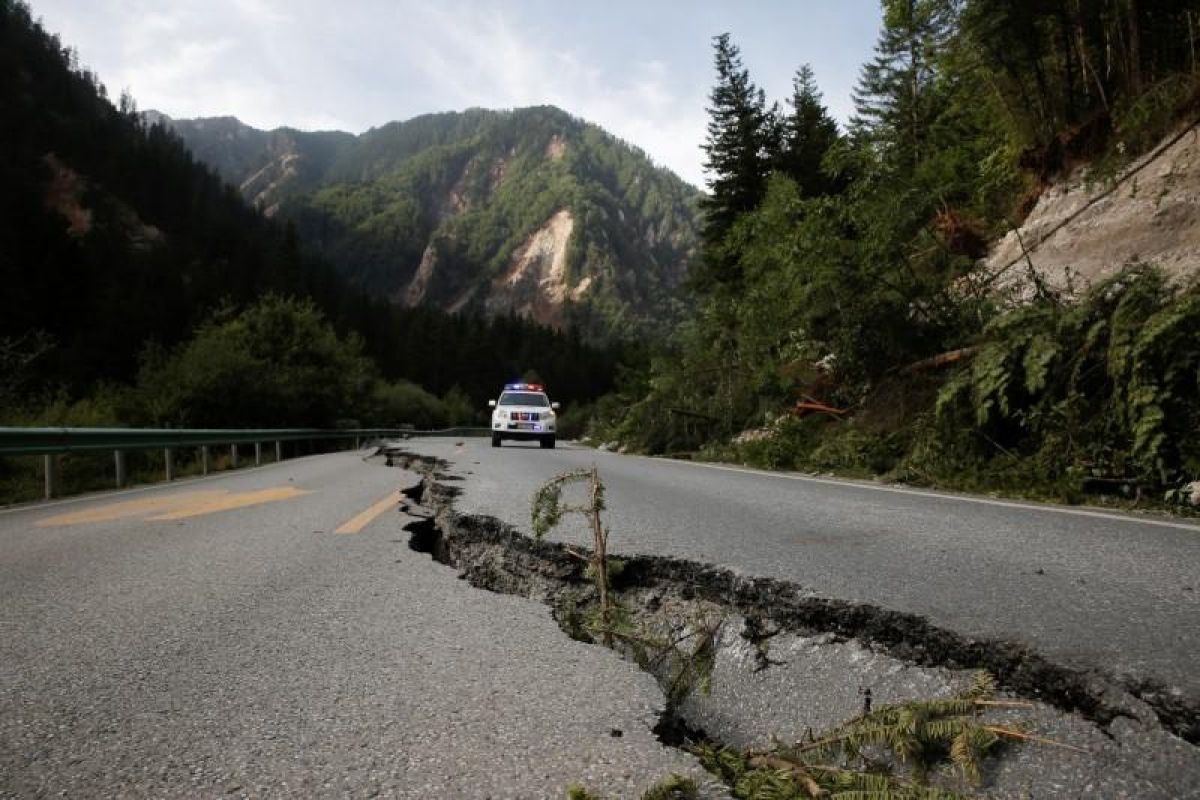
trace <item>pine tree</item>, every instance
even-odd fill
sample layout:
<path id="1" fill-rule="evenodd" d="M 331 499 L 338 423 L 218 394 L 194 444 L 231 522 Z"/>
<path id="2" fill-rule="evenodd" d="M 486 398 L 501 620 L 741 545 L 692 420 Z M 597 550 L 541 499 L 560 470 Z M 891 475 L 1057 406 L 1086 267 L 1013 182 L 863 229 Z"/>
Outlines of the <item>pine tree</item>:
<path id="1" fill-rule="evenodd" d="M 708 186 L 710 193 L 701 206 L 705 216 L 702 232 L 706 252 L 701 275 L 695 276 L 698 288 L 705 290 L 717 285 L 735 285 L 739 282 L 736 260 L 720 255 L 720 244 L 738 216 L 754 209 L 764 196 L 770 167 L 769 153 L 775 133 L 774 115 L 767 108 L 764 93 L 751 80 L 741 61 L 739 50 L 725 33 L 714 38 L 717 83 L 710 96 L 708 138 L 703 148 L 706 155 L 705 166 L 709 173 Z"/>
<path id="2" fill-rule="evenodd" d="M 854 97 L 856 109 L 853 125 L 857 133 L 865 134 L 893 146 L 890 150 L 904 166 L 916 165 L 926 156 L 929 130 L 937 113 L 935 100 L 936 58 L 953 30 L 955 0 L 883 0 L 884 10 L 883 28 L 873 60 L 864 66 Z"/>
<path id="3" fill-rule="evenodd" d="M 839 139 L 838 125 L 825 108 L 810 65 L 805 64 L 797 72 L 793 80 L 793 94 L 789 102 L 790 112 L 781 122 L 781 147 L 777 159 L 777 168 L 799 184 L 802 196 L 815 197 L 836 192 L 838 185 L 822 170 L 822 162 L 829 149 Z"/>

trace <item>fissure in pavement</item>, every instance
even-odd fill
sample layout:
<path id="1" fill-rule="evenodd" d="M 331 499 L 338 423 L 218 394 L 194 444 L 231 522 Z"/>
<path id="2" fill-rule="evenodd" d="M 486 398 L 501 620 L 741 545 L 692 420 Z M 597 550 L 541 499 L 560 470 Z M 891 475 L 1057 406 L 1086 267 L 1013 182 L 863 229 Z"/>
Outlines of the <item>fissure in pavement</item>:
<path id="1" fill-rule="evenodd" d="M 728 570 L 684 560 L 651 556 L 625 557 L 611 581 L 613 593 L 640 623 L 671 635 L 701 616 L 717 614 L 723 619 L 711 681 L 730 675 L 730 658 L 748 662 L 747 673 L 802 672 L 807 686 L 790 692 L 804 697 L 803 709 L 824 726 L 842 721 L 829 715 L 846 712 L 845 701 L 823 710 L 813 692 L 838 691 L 861 698 L 877 681 L 894 691 L 951 692 L 965 671 L 983 669 L 994 675 L 1003 690 L 1057 710 L 1057 722 L 1042 720 L 1068 729 L 1067 715 L 1077 714 L 1090 721 L 1102 747 L 1124 755 L 1097 757 L 1093 765 L 1079 770 L 1079 779 L 1094 782 L 1092 772 L 1106 761 L 1117 771 L 1127 762 L 1158 761 L 1140 778 L 1143 796 L 1184 797 L 1200 782 L 1200 708 L 1150 682 L 1123 686 L 1107 676 L 1057 664 L 1019 643 L 971 639 L 933 625 L 921 617 L 866 604 L 809 596 L 799 586 L 780 580 L 740 576 Z M 422 518 L 409 524 L 410 547 L 454 568 L 475 587 L 545 601 L 567 635 L 591 640 L 580 620 L 597 598 L 582 560 L 562 544 L 535 540 L 493 517 L 457 513 L 452 503 L 461 490 L 445 483 L 448 465 L 434 459 L 396 453 L 397 463 L 425 476 L 404 493 L 411 501 L 404 510 Z M 668 745 L 704 737 L 745 746 L 768 739 L 778 731 L 763 729 L 770 721 L 734 718 L 766 713 L 745 698 L 676 692 L 670 669 L 660 664 L 651 669 L 667 691 L 669 703 L 657 731 Z M 1045 766 L 1045 759 L 1025 771 L 994 769 L 993 780 L 1024 780 Z M 891 676 L 908 669 L 908 687 Z M 876 684 L 877 701 L 886 699 Z"/>

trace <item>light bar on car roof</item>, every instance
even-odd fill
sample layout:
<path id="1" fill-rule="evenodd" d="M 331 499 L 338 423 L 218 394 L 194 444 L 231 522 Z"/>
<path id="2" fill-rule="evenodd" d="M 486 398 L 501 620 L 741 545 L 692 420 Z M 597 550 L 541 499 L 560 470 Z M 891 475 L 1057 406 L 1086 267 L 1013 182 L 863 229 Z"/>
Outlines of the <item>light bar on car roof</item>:
<path id="1" fill-rule="evenodd" d="M 517 382 L 504 385 L 506 391 L 545 391 L 544 384 L 532 383 Z"/>

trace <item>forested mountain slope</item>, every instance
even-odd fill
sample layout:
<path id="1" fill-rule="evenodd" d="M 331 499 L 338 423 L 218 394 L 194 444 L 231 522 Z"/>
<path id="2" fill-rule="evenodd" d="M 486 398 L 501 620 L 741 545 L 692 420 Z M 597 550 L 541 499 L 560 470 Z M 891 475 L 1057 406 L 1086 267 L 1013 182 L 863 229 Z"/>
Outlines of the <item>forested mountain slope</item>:
<path id="1" fill-rule="evenodd" d="M 355 137 L 342 133 L 307 133 L 284 129 L 263 133 L 229 118 L 170 121 L 192 150 L 268 213 L 294 223 L 302 241 L 318 250 L 358 286 L 405 306 L 428 305 L 454 312 L 480 310 L 492 315 L 514 313 L 557 328 L 571 327 L 601 338 L 618 331 L 661 329 L 679 319 L 685 307 L 680 290 L 696 251 L 696 190 L 609 134 L 552 106 L 504 111 L 474 110 L 428 115 L 385 125 Z"/>
<path id="2" fill-rule="evenodd" d="M 305 248 L 291 228 L 260 213 L 211 168 L 196 160 L 173 130 L 138 113 L 130 96 L 110 103 L 99 77 L 79 65 L 75 52 L 39 25 L 23 2 L 0 0 L 0 276 L 0 424 L 330 425 L 340 420 L 410 422 L 415 408 L 426 422 L 449 421 L 440 403 L 449 396 L 464 419 L 480 413 L 501 383 L 535 370 L 561 400 L 592 396 L 610 387 L 617 355 L 515 317 L 451 316 L 435 309 L 407 309 L 370 297 Z M 306 136 L 308 158 L 321 165 L 332 159 L 339 137 Z M 223 151 L 236 164 L 238 149 Z"/>

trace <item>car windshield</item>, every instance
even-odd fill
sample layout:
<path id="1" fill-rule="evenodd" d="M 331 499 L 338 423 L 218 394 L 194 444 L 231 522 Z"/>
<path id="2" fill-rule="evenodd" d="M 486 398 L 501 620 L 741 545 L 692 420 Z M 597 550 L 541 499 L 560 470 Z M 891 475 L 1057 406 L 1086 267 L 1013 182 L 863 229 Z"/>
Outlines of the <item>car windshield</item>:
<path id="1" fill-rule="evenodd" d="M 524 406 L 547 407 L 551 404 L 546 395 L 540 393 L 518 392 L 506 392 L 501 395 L 498 405 L 505 406 Z"/>

